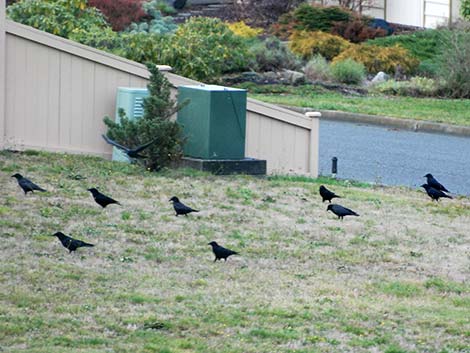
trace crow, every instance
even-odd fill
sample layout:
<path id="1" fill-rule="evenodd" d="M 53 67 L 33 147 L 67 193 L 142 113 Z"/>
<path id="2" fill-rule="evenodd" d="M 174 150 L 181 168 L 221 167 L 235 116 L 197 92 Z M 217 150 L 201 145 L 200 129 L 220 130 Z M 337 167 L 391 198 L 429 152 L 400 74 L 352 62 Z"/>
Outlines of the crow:
<path id="1" fill-rule="evenodd" d="M 325 186 L 321 185 L 319 189 L 319 192 L 322 198 L 322 202 L 325 202 L 323 201 L 328 200 L 331 204 L 331 200 L 334 198 L 340 198 L 342 197 L 335 194 L 335 193 L 327 189 Z"/>
<path id="2" fill-rule="evenodd" d="M 173 202 L 173 206 L 176 213 L 176 216 L 181 215 L 183 215 L 188 216 L 186 215 L 192 212 L 199 212 L 199 210 L 192 209 L 192 208 L 185 205 L 175 196 L 174 196 L 168 201 Z"/>
<path id="3" fill-rule="evenodd" d="M 11 176 L 12 177 L 16 178 L 19 185 L 23 190 L 25 194 L 25 195 L 29 192 L 34 192 L 34 190 L 42 192 L 46 192 L 46 190 L 40 187 L 28 179 L 24 177 L 21 174 L 17 173 Z"/>
<path id="4" fill-rule="evenodd" d="M 116 204 L 121 205 L 119 202 L 101 193 L 95 188 L 89 188 L 91 189 L 86 189 L 91 192 L 96 203 L 103 207 L 104 208 L 110 204 Z"/>
<path id="5" fill-rule="evenodd" d="M 69 250 L 69 253 L 73 253 L 72 252 L 77 250 L 77 248 L 82 247 L 92 247 L 95 245 L 87 243 L 77 239 L 75 239 L 66 235 L 61 232 L 57 232 L 52 236 L 56 236 L 61 242 L 64 247 Z"/>
<path id="6" fill-rule="evenodd" d="M 226 262 L 229 256 L 238 254 L 238 252 L 233 251 L 229 249 L 223 247 L 217 244 L 217 242 L 213 241 L 207 244 L 211 245 L 215 258 L 214 262 L 223 258 Z"/>
<path id="7" fill-rule="evenodd" d="M 434 202 L 435 199 L 438 203 L 439 198 L 448 198 L 452 199 L 453 198 L 442 191 L 435 188 L 427 184 L 424 184 L 420 186 L 423 187 L 428 195 Z"/>
<path id="8" fill-rule="evenodd" d="M 136 159 L 139 158 L 144 159 L 142 158 L 147 158 L 147 157 L 139 153 L 157 141 L 157 139 L 155 139 L 149 142 L 132 149 L 129 148 L 119 144 L 116 142 L 107 137 L 106 135 L 102 134 L 102 136 L 108 144 L 112 145 L 124 151 L 128 157 Z"/>
<path id="9" fill-rule="evenodd" d="M 445 192 L 449 192 L 446 188 L 435 179 L 432 174 L 429 173 L 424 176 L 425 177 L 427 178 L 427 184 L 431 187 L 437 190 L 443 191 Z"/>
<path id="10" fill-rule="evenodd" d="M 331 204 L 327 206 L 327 211 L 331 211 L 336 215 L 338 216 L 338 219 L 343 219 L 344 216 L 349 216 L 347 215 L 354 216 L 360 216 L 357 213 L 349 209 L 337 204 Z"/>

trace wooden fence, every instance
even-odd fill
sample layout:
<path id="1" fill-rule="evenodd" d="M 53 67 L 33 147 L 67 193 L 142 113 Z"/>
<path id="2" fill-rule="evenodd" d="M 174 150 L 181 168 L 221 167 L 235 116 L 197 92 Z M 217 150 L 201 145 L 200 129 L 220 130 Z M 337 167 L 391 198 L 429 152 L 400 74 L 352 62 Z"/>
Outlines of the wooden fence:
<path id="1" fill-rule="evenodd" d="M 118 87 L 146 87 L 149 75 L 146 66 L 7 20 L 0 23 L 0 148 L 18 149 L 35 149 L 99 155 L 109 158 L 112 150 L 100 137 L 106 130 L 103 120 L 103 116 L 115 117 L 116 92 Z M 266 159 L 269 173 L 291 173 L 318 176 L 318 118 L 312 118 L 272 105 L 249 99 L 247 106 L 247 124 L 246 157 Z M 167 77 L 176 89 L 180 85 L 199 83 L 167 72 Z M 4 19 L 4 7 L 0 6 L 0 19 Z"/>

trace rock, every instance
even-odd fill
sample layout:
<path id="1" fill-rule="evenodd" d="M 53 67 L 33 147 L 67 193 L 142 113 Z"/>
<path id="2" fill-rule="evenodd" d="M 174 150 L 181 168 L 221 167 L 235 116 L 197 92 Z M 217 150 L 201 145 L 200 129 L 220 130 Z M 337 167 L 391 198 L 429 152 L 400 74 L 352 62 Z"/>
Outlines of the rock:
<path id="1" fill-rule="evenodd" d="M 371 82 L 372 84 L 376 84 L 381 83 L 387 81 L 390 77 L 389 75 L 381 71 L 382 72 L 377 73 L 375 77 L 373 78 Z"/>
<path id="2" fill-rule="evenodd" d="M 290 70 L 284 70 L 283 73 L 283 75 L 287 81 L 291 84 L 296 85 L 302 84 L 306 82 L 305 74 L 301 72 Z"/>

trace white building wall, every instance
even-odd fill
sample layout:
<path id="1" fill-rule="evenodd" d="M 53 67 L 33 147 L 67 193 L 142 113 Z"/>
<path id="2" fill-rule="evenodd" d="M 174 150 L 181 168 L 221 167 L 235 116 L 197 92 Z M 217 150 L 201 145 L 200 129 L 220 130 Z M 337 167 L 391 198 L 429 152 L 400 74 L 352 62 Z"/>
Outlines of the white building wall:
<path id="1" fill-rule="evenodd" d="M 456 20 L 460 17 L 459 13 L 461 0 L 373 0 L 366 1 L 363 10 L 363 14 L 373 17 L 386 19 L 387 21 L 400 24 L 430 28 L 434 28 L 440 25 L 445 25 Z M 311 3 L 325 5 L 339 5 L 339 0 L 312 0 Z"/>

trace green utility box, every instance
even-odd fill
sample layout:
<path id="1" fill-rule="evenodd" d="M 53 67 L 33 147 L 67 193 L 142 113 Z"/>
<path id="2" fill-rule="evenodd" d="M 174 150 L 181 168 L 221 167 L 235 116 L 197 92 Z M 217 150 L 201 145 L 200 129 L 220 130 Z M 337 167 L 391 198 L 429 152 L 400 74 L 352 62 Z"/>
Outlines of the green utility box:
<path id="1" fill-rule="evenodd" d="M 188 99 L 190 103 L 178 112 L 177 120 L 183 127 L 184 135 L 187 139 L 184 148 L 185 156 L 204 159 L 243 159 L 245 154 L 246 118 L 247 92 L 242 89 L 236 89 L 213 85 L 193 85 L 189 86 L 179 86 L 178 91 L 178 102 L 181 103 Z"/>
<path id="2" fill-rule="evenodd" d="M 118 123 L 120 122 L 119 109 L 123 109 L 125 111 L 127 118 L 131 120 L 138 119 L 142 117 L 144 112 L 143 104 L 144 100 L 149 94 L 147 88 L 138 88 L 118 87 L 117 95 L 116 100 L 116 105 L 115 122 Z M 126 162 L 130 162 L 128 156 L 121 150 L 113 146 L 112 160 L 117 161 Z"/>

